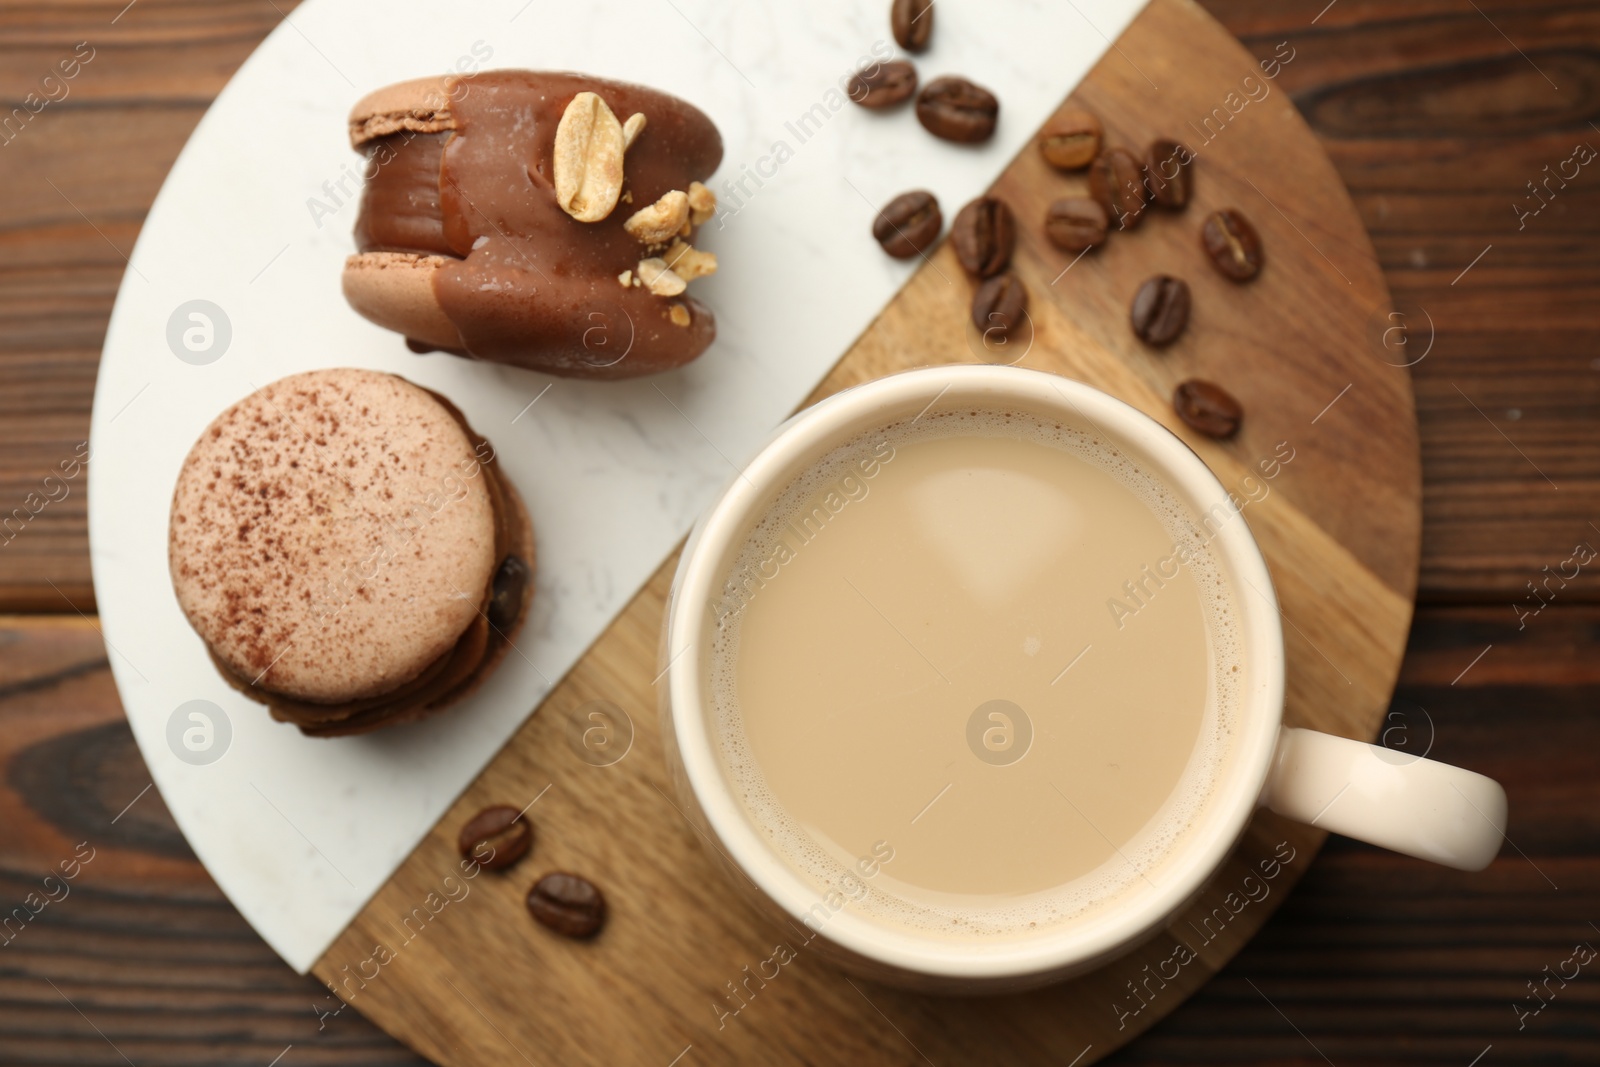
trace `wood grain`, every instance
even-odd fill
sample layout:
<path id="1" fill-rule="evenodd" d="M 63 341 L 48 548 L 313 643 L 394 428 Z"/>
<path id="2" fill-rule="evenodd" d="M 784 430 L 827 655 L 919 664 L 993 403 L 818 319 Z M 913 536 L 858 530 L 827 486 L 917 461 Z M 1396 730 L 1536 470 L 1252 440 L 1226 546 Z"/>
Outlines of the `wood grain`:
<path id="1" fill-rule="evenodd" d="M 1326 0 L 1209 0 L 1208 7 L 1257 55 L 1270 56 L 1282 40 L 1297 52 L 1277 84 L 1298 103 L 1356 202 L 1396 301 L 1433 318 L 1435 348 L 1414 370 L 1427 483 L 1420 597 L 1425 602 L 1508 597 L 1546 565 L 1560 560 L 1600 512 L 1600 440 L 1588 430 L 1600 414 L 1600 325 L 1589 311 L 1600 296 L 1600 265 L 1591 251 L 1600 221 L 1600 181 L 1589 168 L 1521 231 L 1510 204 L 1581 138 L 1600 144 L 1587 119 L 1600 109 L 1600 12 L 1578 0 L 1533 5 L 1502 2 L 1340 0 L 1312 24 Z M 171 161 L 227 77 L 292 2 L 142 0 L 114 24 L 123 2 L 0 4 L 0 99 L 16 103 L 77 41 L 90 40 L 98 51 L 65 100 L 46 108 L 15 142 L 0 146 L 0 219 L 0 516 L 21 505 L 45 473 L 86 437 L 95 363 L 127 251 Z M 27 534 L 0 547 L 0 603 L 16 611 L 92 610 L 81 492 L 34 518 Z M 1600 600 L 1600 586 L 1585 585 L 1572 596 Z M 1457 275 L 1490 244 L 1494 247 L 1456 284 Z"/>
<path id="2" fill-rule="evenodd" d="M 1281 77 L 1352 193 L 1394 295 L 1435 314 L 1439 341 L 1415 372 L 1425 471 L 1422 600 L 1463 605 L 1418 613 L 1396 710 L 1424 704 L 1438 729 L 1438 756 L 1493 773 L 1511 792 L 1511 849 L 1483 876 L 1442 873 L 1352 843 L 1330 843 L 1288 903 L 1215 981 L 1110 1062 L 1256 1064 L 1347 1062 L 1468 1063 L 1493 1043 L 1483 1065 L 1586 1062 L 1594 1049 L 1597 987 L 1577 982 L 1519 1032 L 1511 1006 L 1544 966 L 1559 963 L 1600 907 L 1596 781 L 1587 764 L 1600 649 L 1599 587 L 1588 574 L 1520 632 L 1511 605 L 1524 583 L 1567 553 L 1596 514 L 1597 332 L 1596 185 L 1589 171 L 1520 233 L 1509 203 L 1546 164 L 1565 157 L 1595 111 L 1597 22 L 1592 3 L 1431 0 L 1206 0 L 1206 6 L 1259 57 L 1288 39 L 1298 56 Z M 95 364 L 126 252 L 166 170 L 214 94 L 294 0 L 142 0 L 113 25 L 124 0 L 0 4 L 0 98 L 8 108 L 74 43 L 91 38 L 100 52 L 65 102 L 52 105 L 16 144 L 0 146 L 0 487 L 2 515 L 86 435 Z M 347 1009 L 318 1030 L 315 982 L 292 975 L 231 910 L 157 806 L 145 837 L 112 845 L 118 864 L 90 865 L 64 907 L 50 906 L 0 956 L 0 1063 L 124 1064 L 137 1063 L 266 1063 L 292 1044 L 282 1062 L 421 1063 Z M 6 908 L 18 904 L 83 825 L 58 821 L 137 761 L 94 630 L 76 618 L 0 621 L 0 738 L 59 739 L 64 750 L 101 753 L 85 775 L 61 768 L 18 778 L 38 753 L 0 740 L 7 769 L 0 846 Z M 81 495 L 43 512 L 25 535 L 0 549 L 0 611 L 70 611 L 60 593 L 92 612 Z M 1454 387 L 1477 402 L 1561 489 L 1551 489 Z M 101 802 L 101 827 L 149 780 L 141 775 Z M 119 832 L 158 797 L 150 791 L 114 827 Z M 1491 241 L 1495 248 L 1456 285 L 1449 283 Z M 85 209 L 80 216 L 44 178 Z M 1528 60 L 1555 77 L 1554 92 Z"/>
<path id="3" fill-rule="evenodd" d="M 1323 836 L 1263 812 L 1205 892 L 1147 946 L 1093 973 L 1033 994 L 975 999 L 930 998 L 851 979 L 818 958 L 807 930 L 760 917 L 739 896 L 716 841 L 688 822 L 665 769 L 653 706 L 661 616 L 673 559 L 586 654 L 313 969 L 338 994 L 422 1053 L 445 1064 L 471 1064 L 537 1050 L 561 1063 L 667 1062 L 691 1049 L 696 1063 L 900 1062 L 910 1050 L 935 1062 L 1027 1063 L 1045 1049 L 1061 1060 L 1094 1063 L 1169 1013 L 1243 946 L 1302 875 Z M 1031 331 L 989 348 L 968 322 L 971 287 L 948 244 L 937 249 L 843 358 L 811 399 L 914 365 L 980 360 L 1044 369 L 1096 384 L 1174 428 L 1242 499 L 1263 484 L 1260 461 L 1293 455 L 1246 513 L 1268 560 L 1288 627 L 1288 721 L 1361 738 L 1375 734 L 1390 696 L 1409 623 L 1420 533 L 1420 476 L 1408 374 L 1373 357 L 1368 326 L 1390 310 L 1382 276 L 1344 189 L 1284 94 L 1277 94 L 1203 144 L 1184 132 L 1197 156 L 1194 200 L 1182 215 L 1152 217 L 1077 261 L 1045 243 L 1038 224 L 1051 200 L 1083 186 L 1050 170 L 1030 145 L 994 186 L 1021 221 L 1012 268 L 1031 290 Z M 1172 114 L 1206 115 L 1258 67 L 1205 12 L 1186 0 L 1153 0 L 1073 95 L 1104 122 L 1108 144 L 1142 145 L 1171 130 Z M 478 879 L 449 913 L 459 825 L 490 803 L 529 804 L 541 834 L 536 856 L 511 875 Z M 594 943 L 566 943 L 533 926 L 522 912 L 528 885 L 544 870 L 576 870 L 602 884 L 613 916 Z M 1127 327 L 1127 304 L 1140 281 L 1163 270 L 1189 279 L 1196 306 L 1189 331 L 1159 355 L 1143 347 Z M 1225 281 L 1205 261 L 1196 234 L 1207 212 L 1241 206 L 1261 229 L 1270 264 L 1247 288 Z M 1188 432 L 1170 408 L 1173 386 L 1195 375 L 1222 381 L 1248 412 L 1241 434 L 1224 444 Z M 633 723 L 628 757 L 604 769 L 587 765 L 566 742 L 597 699 L 619 706 Z M 1277 204 L 1290 205 L 1327 244 L 1363 254 L 1339 267 Z M 1274 891 L 1245 906 L 1245 887 L 1266 884 Z"/>
<path id="4" fill-rule="evenodd" d="M 1337 1063 L 1466 1064 L 1492 1042 L 1485 1065 L 1584 1063 L 1600 1034 L 1600 985 L 1576 981 L 1521 1031 L 1512 1004 L 1528 1004 L 1525 983 L 1566 957 L 1600 910 L 1600 783 L 1590 771 L 1594 709 L 1600 701 L 1600 607 L 1555 605 L 1522 632 L 1505 606 L 1424 608 L 1416 617 L 1392 719 L 1437 757 L 1484 770 L 1508 786 L 1513 848 L 1478 876 L 1436 869 L 1357 844 L 1331 838 L 1280 911 L 1218 975 L 1150 1032 L 1105 1062 L 1125 1065 L 1324 1063 L 1312 1043 Z M 353 1008 L 321 1021 L 314 1009 L 331 1005 L 317 980 L 296 975 L 249 929 L 194 859 L 149 782 L 118 702 L 97 632 L 81 619 L 0 618 L 0 903 L 8 913 L 85 839 L 98 850 L 62 903 L 49 905 L 0 951 L 0 1063 L 123 1067 L 127 1064 L 265 1064 L 292 1045 L 279 1067 L 322 1063 L 416 1067 L 426 1062 L 393 1043 Z M 781 999 L 776 983 L 736 1023 L 772 1027 L 774 1017 L 811 1018 L 811 1004 Z M 889 1062 L 924 1063 L 904 1044 L 889 1051 Z M 482 899 L 468 897 L 458 918 L 474 921 Z M 1071 1059 L 1041 1049 L 1035 1062 L 1066 1064 Z M 1453 686 L 1461 670 L 1490 643 L 1494 648 Z M 536 1063 L 560 1062 L 543 1050 L 527 1049 Z M 524 1062 L 502 1048 L 488 1062 Z"/>
<path id="5" fill-rule="evenodd" d="M 1420 596 L 1424 601 L 1507 600 L 1600 526 L 1600 438 L 1591 431 L 1600 412 L 1600 320 L 1592 312 L 1600 293 L 1600 262 L 1592 252 L 1600 221 L 1600 171 L 1588 166 L 1520 229 L 1512 204 L 1528 202 L 1527 182 L 1540 180 L 1582 141 L 1600 150 L 1600 133 L 1590 121 L 1600 108 L 1600 10 L 1591 4 L 1555 4 L 1341 1 L 1308 27 L 1326 1 L 1282 4 L 1244 0 L 1227 4 L 1223 20 L 1259 55 L 1288 38 L 1299 53 L 1281 78 L 1342 176 L 1370 233 L 1398 308 L 1410 312 L 1414 341 L 1430 335 L 1415 324 L 1432 319 L 1434 348 L 1413 370 L 1424 461 L 1424 545 Z M 1589 582 L 1570 594 L 1594 601 L 1600 586 Z"/>
<path id="6" fill-rule="evenodd" d="M 0 96 L 6 116 L 85 41 L 94 55 L 44 109 L 0 138 L 0 187 L 7 192 L 0 216 L 0 479 L 0 528 L 0 604 L 10 611 L 93 611 L 83 477 L 65 484 L 65 492 L 42 481 L 86 441 L 96 367 L 112 305 L 142 220 L 177 153 L 226 79 L 294 3 L 262 4 L 238 0 L 202 4 L 143 0 L 119 17 L 127 3 L 77 1 L 47 4 L 0 4 Z"/>
<path id="7" fill-rule="evenodd" d="M 0 617 L 0 767 L 0 991 L 0 1064 L 265 1064 L 294 1044 L 283 1063 L 392 1064 L 417 1062 L 353 1012 L 345 1012 L 320 1031 L 314 1006 L 323 992 L 316 981 L 293 974 L 243 921 L 199 865 L 151 783 L 122 713 L 98 631 L 86 619 Z M 63 878 L 60 864 L 87 855 L 72 878 Z"/>

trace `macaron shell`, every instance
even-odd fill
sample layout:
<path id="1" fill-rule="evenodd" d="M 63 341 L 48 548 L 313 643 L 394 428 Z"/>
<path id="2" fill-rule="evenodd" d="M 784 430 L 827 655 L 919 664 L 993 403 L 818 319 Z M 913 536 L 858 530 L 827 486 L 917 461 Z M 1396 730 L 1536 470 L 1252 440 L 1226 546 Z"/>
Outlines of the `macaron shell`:
<path id="1" fill-rule="evenodd" d="M 368 320 L 417 342 L 448 350 L 460 350 L 465 346 L 456 328 L 443 311 L 433 287 L 434 276 L 445 264 L 445 257 L 401 252 L 369 252 L 348 256 L 342 278 L 343 292 L 351 307 Z"/>
<path id="2" fill-rule="evenodd" d="M 431 394 L 395 376 L 341 368 L 296 375 L 267 386 L 225 411 L 202 435 L 185 462 L 173 497 L 168 559 L 179 606 L 219 660 L 237 676 L 297 699 L 331 704 L 376 696 L 402 686 L 449 651 L 475 618 L 496 561 L 493 509 L 470 440 L 461 426 Z"/>
<path id="3" fill-rule="evenodd" d="M 432 133 L 454 128 L 454 118 L 449 107 L 456 84 L 451 76 L 432 76 L 386 86 L 367 95 L 353 107 L 348 121 L 352 147 L 358 148 L 370 140 L 404 130 Z"/>
<path id="4" fill-rule="evenodd" d="M 468 680 L 431 707 L 436 708 L 458 701 L 477 689 L 512 649 L 528 617 L 535 595 L 536 578 L 538 571 L 534 530 L 521 496 L 509 479 L 502 478 L 499 483 L 510 520 L 516 524 L 516 546 L 514 551 L 526 565 L 528 572 L 528 582 L 517 617 L 501 634 L 503 640 L 493 642 L 475 673 Z"/>
<path id="5" fill-rule="evenodd" d="M 391 712 L 374 717 L 357 716 L 323 726 L 300 724 L 301 731 L 309 736 L 327 737 L 344 736 L 418 720 L 457 703 L 479 688 L 513 648 L 528 616 L 534 596 L 534 585 L 531 576 L 537 573 L 536 552 L 533 529 L 520 496 L 508 480 L 502 479 L 501 485 L 512 520 L 518 524 L 517 541 L 513 551 L 520 556 L 530 569 L 530 579 L 518 616 L 511 626 L 498 635 L 503 639 L 487 641 L 487 650 L 467 677 L 434 700 L 417 704 L 397 713 Z"/>

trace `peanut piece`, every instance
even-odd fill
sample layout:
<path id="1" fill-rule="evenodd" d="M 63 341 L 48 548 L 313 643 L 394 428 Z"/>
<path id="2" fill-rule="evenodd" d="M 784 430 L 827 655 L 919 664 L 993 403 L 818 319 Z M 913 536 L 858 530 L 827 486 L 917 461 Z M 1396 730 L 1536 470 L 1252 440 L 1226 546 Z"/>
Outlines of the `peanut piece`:
<path id="1" fill-rule="evenodd" d="M 627 119 L 622 128 L 623 135 L 624 149 L 630 148 L 639 135 L 645 128 L 647 124 L 646 116 L 641 113 L 635 113 Z"/>
<path id="2" fill-rule="evenodd" d="M 687 283 L 669 268 L 663 259 L 655 257 L 642 260 L 637 267 L 639 276 L 654 295 L 668 297 L 680 295 L 686 290 Z"/>
<path id="3" fill-rule="evenodd" d="M 662 257 L 669 268 L 686 282 L 714 274 L 718 265 L 716 255 L 698 250 L 680 240 L 672 245 Z"/>
<path id="4" fill-rule="evenodd" d="M 656 202 L 635 212 L 624 224 L 625 230 L 642 243 L 648 245 L 664 244 L 678 232 L 687 222 L 689 210 L 687 196 L 683 191 L 673 190 L 665 194 Z"/>
<path id="5" fill-rule="evenodd" d="M 714 192 L 697 180 L 690 184 L 687 194 L 690 211 L 690 222 L 695 226 L 704 225 L 715 213 L 717 201 Z"/>
<path id="6" fill-rule="evenodd" d="M 603 99 L 592 92 L 581 92 L 569 102 L 557 127 L 553 150 L 553 178 L 558 203 L 572 217 L 583 222 L 597 222 L 607 217 L 614 208 L 622 191 L 624 142 L 622 128 L 615 115 Z"/>

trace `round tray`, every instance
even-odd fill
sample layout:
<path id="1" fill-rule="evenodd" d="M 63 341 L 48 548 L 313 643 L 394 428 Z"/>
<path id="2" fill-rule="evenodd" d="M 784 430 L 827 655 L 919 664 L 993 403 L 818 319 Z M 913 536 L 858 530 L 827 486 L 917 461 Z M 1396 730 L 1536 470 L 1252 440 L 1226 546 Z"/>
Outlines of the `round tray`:
<path id="1" fill-rule="evenodd" d="M 1151 943 L 1094 973 L 1031 994 L 973 999 L 926 997 L 850 979 L 807 951 L 797 930 L 769 924 L 742 902 L 672 799 L 655 715 L 658 631 L 675 557 L 661 569 L 315 966 L 314 972 L 357 1009 L 438 1063 L 530 1062 L 589 1063 L 1090 1063 L 1128 1042 L 1192 994 L 1251 938 L 1305 872 L 1324 835 L 1262 812 L 1204 894 Z M 1160 135 L 1184 140 L 1197 152 L 1195 200 L 1182 214 L 1153 213 L 1139 229 L 1076 261 L 1044 242 L 1039 224 L 1051 199 L 1082 190 L 1082 178 L 1054 173 L 1028 147 L 994 186 L 1020 219 L 1015 267 L 1030 289 L 1033 338 L 1007 353 L 986 351 L 966 323 L 971 289 L 948 247 L 941 247 L 876 319 L 811 398 L 914 365 L 984 359 L 1048 370 L 1086 381 L 1141 408 L 1183 435 L 1238 498 L 1269 562 L 1285 618 L 1289 724 L 1371 739 L 1383 720 L 1406 641 L 1420 553 L 1419 448 L 1409 376 L 1392 340 L 1389 297 L 1368 237 L 1334 169 L 1273 75 L 1294 60 L 1286 46 L 1262 65 L 1190 0 L 1153 0 L 1072 96 L 1103 118 L 1108 143 L 1142 147 Z M 592 944 L 566 942 L 534 927 L 523 910 L 529 872 L 459 881 L 454 833 L 480 806 L 541 793 L 534 811 L 541 833 L 537 867 L 589 872 L 614 902 L 606 933 Z M 1127 327 L 1127 304 L 1140 281 L 1161 271 L 1189 280 L 1195 309 L 1186 336 L 1158 354 L 1138 344 Z M 1208 211 L 1238 207 L 1261 231 L 1269 262 L 1248 286 L 1226 282 L 1204 260 L 1196 233 Z M 1177 382 L 1197 375 L 1226 385 L 1248 412 L 1240 435 L 1225 444 L 1196 437 L 1177 422 L 1168 400 Z M 590 725 L 615 731 L 616 762 L 586 756 L 572 736 Z M 471 905 L 445 901 L 448 876 L 467 885 Z"/>

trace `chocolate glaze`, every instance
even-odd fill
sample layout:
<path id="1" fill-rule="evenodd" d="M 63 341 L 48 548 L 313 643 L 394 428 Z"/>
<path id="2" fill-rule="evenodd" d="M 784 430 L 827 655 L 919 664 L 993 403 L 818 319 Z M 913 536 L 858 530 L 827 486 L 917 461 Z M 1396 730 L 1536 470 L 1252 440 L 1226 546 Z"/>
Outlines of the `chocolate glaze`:
<path id="1" fill-rule="evenodd" d="M 615 378 L 653 373 L 688 363 L 715 338 L 715 318 L 702 304 L 686 296 L 663 298 L 642 287 L 623 287 L 617 276 L 653 254 L 622 228 L 631 213 L 710 175 L 721 161 L 721 137 L 707 116 L 681 100 L 648 88 L 575 74 L 495 71 L 448 83 L 455 129 L 439 134 L 399 133 L 366 143 L 369 176 L 355 233 L 360 251 L 404 251 L 448 255 L 452 260 L 432 277 L 434 293 L 470 356 L 576 377 Z M 587 224 L 571 218 L 556 202 L 551 164 L 555 131 L 570 99 L 583 90 L 598 93 L 621 121 L 641 112 L 649 124 L 625 155 L 624 199 L 605 220 Z M 674 304 L 689 311 L 689 325 L 676 325 L 669 317 Z"/>
<path id="2" fill-rule="evenodd" d="M 445 239 L 439 192 L 439 180 L 444 144 L 450 134 L 403 131 L 377 140 L 366 146 L 369 179 L 365 185 L 354 237 L 360 251 L 423 252 L 444 255 L 455 255 Z"/>

